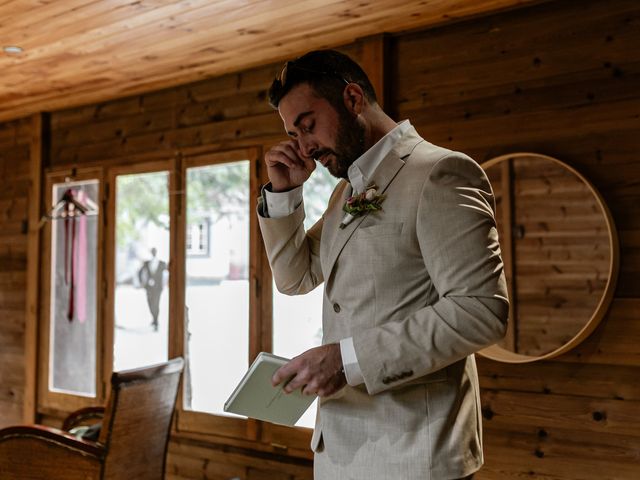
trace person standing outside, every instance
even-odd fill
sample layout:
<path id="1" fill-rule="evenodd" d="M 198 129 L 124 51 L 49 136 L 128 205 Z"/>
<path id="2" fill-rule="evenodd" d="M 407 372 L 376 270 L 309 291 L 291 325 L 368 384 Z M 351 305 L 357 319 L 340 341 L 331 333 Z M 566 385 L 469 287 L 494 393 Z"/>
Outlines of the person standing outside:
<path id="1" fill-rule="evenodd" d="M 506 332 L 508 298 L 494 215 L 495 205 L 491 187 L 481 167 L 468 156 L 431 144 L 419 136 L 408 120 L 397 124 L 378 105 L 373 87 L 362 69 L 347 56 L 332 50 L 314 51 L 286 64 L 269 89 L 269 102 L 279 112 L 289 139 L 274 146 L 264 155 L 270 183 L 263 188 L 258 207 L 259 223 L 277 288 L 287 295 L 305 294 L 323 282 L 323 345 L 301 353 L 274 374 L 274 385 L 289 380 L 284 391 L 300 390 L 320 397 L 312 443 L 315 479 L 469 479 L 483 464 L 479 389 L 474 353 L 500 340 Z M 321 219 L 305 232 L 302 187 L 318 163 L 340 180 Z"/>
<path id="2" fill-rule="evenodd" d="M 164 273 L 167 268 L 166 262 L 157 259 L 157 250 L 154 246 L 151 250 L 152 259 L 144 261 L 142 266 L 138 272 L 138 278 L 141 286 L 145 289 L 148 305 L 152 318 L 152 327 L 154 331 L 158 331 L 158 327 L 159 305 L 162 292 L 164 285 Z"/>

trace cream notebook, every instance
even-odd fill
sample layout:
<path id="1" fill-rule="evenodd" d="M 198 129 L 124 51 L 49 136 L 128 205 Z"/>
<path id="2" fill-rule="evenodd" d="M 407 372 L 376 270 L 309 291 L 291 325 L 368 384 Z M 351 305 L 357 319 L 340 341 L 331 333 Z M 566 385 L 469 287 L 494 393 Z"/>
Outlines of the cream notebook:
<path id="1" fill-rule="evenodd" d="M 283 390 L 284 382 L 276 387 L 272 387 L 271 380 L 273 374 L 290 360 L 262 351 L 258 356 L 224 405 L 224 411 L 274 423 L 293 426 L 315 400 L 316 395 L 304 395 L 299 389 L 287 395 Z"/>

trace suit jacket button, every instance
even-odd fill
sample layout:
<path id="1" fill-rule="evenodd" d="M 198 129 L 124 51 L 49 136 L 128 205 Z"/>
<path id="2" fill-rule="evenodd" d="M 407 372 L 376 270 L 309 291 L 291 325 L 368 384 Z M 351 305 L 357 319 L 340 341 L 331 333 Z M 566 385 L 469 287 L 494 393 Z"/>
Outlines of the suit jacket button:
<path id="1" fill-rule="evenodd" d="M 339 313 L 341 311 L 341 307 L 340 306 L 338 303 L 334 303 L 333 306 L 334 312 Z"/>

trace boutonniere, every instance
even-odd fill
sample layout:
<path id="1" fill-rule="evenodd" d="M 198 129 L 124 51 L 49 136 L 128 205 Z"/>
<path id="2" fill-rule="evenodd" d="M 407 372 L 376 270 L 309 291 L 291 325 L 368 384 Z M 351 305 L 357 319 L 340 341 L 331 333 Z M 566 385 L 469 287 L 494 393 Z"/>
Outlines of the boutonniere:
<path id="1" fill-rule="evenodd" d="M 343 206 L 343 210 L 346 214 L 344 218 L 340 224 L 340 228 L 343 229 L 355 218 L 369 212 L 383 210 L 381 205 L 385 198 L 384 195 L 377 195 L 377 188 L 375 185 L 371 185 L 362 193 L 349 197 Z"/>

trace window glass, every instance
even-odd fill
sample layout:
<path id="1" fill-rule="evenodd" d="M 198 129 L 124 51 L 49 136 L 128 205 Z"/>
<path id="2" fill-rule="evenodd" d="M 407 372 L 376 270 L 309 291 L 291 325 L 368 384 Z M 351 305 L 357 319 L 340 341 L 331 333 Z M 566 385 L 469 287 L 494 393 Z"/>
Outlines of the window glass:
<path id="1" fill-rule="evenodd" d="M 168 274 L 170 239 L 169 230 L 168 171 L 116 176 L 116 221 L 115 296 L 114 371 L 129 369 L 166 361 L 168 357 Z"/>
<path id="2" fill-rule="evenodd" d="M 320 345 L 322 340 L 322 308 L 323 288 L 322 284 L 306 295 L 294 296 L 287 296 L 278 292 L 274 282 L 273 289 L 273 351 L 276 355 L 291 358 L 313 347 Z M 306 216 L 304 225 L 306 230 L 320 219 L 326 207 L 331 194 L 338 180 L 330 175 L 327 169 L 319 167 L 314 172 L 311 178 L 304 184 L 303 194 Z M 316 403 L 314 403 L 301 418 L 297 424 L 298 426 L 313 427 L 315 419 Z"/>
<path id="3" fill-rule="evenodd" d="M 186 282 L 185 289 L 186 315 L 185 320 L 186 336 L 185 355 L 187 359 L 187 368 L 185 372 L 185 409 L 224 415 L 223 404 L 248 368 L 249 324 L 249 202 L 250 161 L 240 161 L 186 169 Z"/>
<path id="4" fill-rule="evenodd" d="M 50 354 L 49 390 L 93 397 L 96 393 L 96 326 L 97 322 L 96 301 L 97 254 L 98 234 L 98 179 L 77 182 L 54 184 L 52 192 L 52 203 L 56 206 L 53 211 L 51 245 Z"/>

